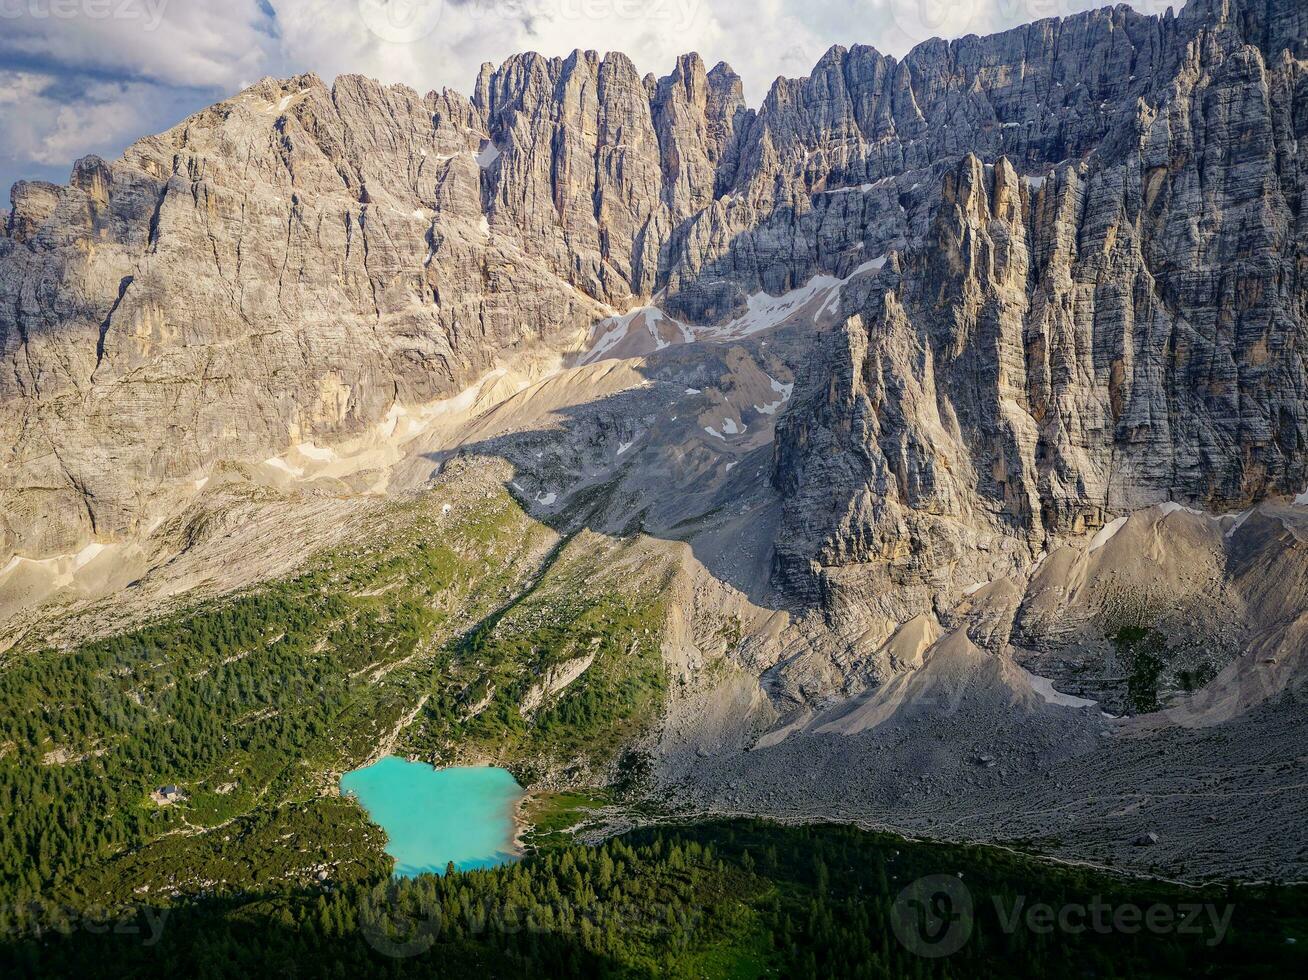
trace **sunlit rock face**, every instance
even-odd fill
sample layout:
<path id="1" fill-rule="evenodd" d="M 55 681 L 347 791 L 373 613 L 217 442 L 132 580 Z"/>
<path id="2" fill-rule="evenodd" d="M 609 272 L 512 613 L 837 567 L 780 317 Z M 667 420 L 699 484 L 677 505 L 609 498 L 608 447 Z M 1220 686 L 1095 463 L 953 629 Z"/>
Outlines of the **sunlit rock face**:
<path id="1" fill-rule="evenodd" d="M 1195 0 L 1178 16 L 1148 17 L 1118 6 L 987 37 L 925 42 L 900 61 L 866 47 L 832 48 L 806 79 L 779 80 L 758 109 L 746 107 L 734 72 L 687 54 L 665 78 L 641 77 L 624 55 L 518 56 L 480 73 L 471 97 L 382 86 L 364 78 L 268 80 L 130 148 L 119 161 L 80 160 L 66 186 L 18 183 L 0 249 L 0 557 L 72 554 L 87 543 L 139 537 L 162 506 L 221 460 L 260 461 L 303 443 L 330 444 L 366 434 L 398 410 L 455 394 L 513 358 L 543 351 L 579 359 L 603 319 L 653 304 L 674 324 L 719 325 L 750 311 L 751 298 L 847 279 L 815 317 L 812 341 L 792 363 L 797 387 L 778 415 L 770 481 L 783 497 L 773 579 L 798 599 L 898 623 L 931 608 L 936 596 L 1037 556 L 1052 537 L 1099 526 L 1108 515 L 1171 499 L 1221 510 L 1307 486 L 1305 140 L 1308 136 L 1308 13 L 1298 0 Z"/>

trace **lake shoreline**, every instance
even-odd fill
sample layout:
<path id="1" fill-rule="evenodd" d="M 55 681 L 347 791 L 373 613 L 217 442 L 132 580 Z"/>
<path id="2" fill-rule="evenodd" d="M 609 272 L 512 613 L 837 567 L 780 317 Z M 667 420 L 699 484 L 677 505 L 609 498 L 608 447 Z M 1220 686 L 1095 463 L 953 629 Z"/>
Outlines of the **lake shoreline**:
<path id="1" fill-rule="evenodd" d="M 525 836 L 532 828 L 533 824 L 526 818 L 525 810 L 528 803 L 533 797 L 536 791 L 525 788 L 523 792 L 513 804 L 510 815 L 514 829 L 512 842 L 516 854 L 519 859 L 526 856 L 529 851 Z"/>
<path id="2" fill-rule="evenodd" d="M 527 827 L 521 816 L 520 806 L 528 794 L 507 769 L 491 766 L 462 766 L 437 768 L 427 763 L 390 755 L 341 775 L 339 783 L 340 794 L 352 796 L 387 837 L 386 852 L 394 861 L 394 877 L 409 877 L 429 873 L 442 874 L 451 863 L 462 870 L 494 867 L 519 860 L 526 852 L 524 837 Z"/>

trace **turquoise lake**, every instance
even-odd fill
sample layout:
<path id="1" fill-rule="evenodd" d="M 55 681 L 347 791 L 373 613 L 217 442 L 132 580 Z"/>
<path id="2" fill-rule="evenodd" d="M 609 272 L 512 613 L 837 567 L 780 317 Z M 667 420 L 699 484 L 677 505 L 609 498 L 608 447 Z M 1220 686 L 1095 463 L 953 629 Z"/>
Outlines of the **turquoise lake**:
<path id="1" fill-rule="evenodd" d="M 439 769 L 390 755 L 369 766 L 343 774 L 340 784 L 342 793 L 354 795 L 388 837 L 386 851 L 396 859 L 395 876 L 409 877 L 428 872 L 443 873 L 451 860 L 459 870 L 492 867 L 515 860 L 513 811 L 524 792 L 509 771 L 493 767 L 455 767 Z"/>

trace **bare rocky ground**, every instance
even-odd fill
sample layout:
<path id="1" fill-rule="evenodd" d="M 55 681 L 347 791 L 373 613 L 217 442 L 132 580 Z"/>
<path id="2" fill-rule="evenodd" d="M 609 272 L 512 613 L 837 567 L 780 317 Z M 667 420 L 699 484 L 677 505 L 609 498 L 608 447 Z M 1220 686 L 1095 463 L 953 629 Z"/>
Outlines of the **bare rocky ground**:
<path id="1" fill-rule="evenodd" d="M 770 480 L 773 418 L 788 400 L 813 328 L 829 329 L 828 296 L 818 294 L 757 334 L 659 346 L 651 333 L 624 337 L 627 353 L 549 374 L 492 377 L 428 414 L 406 434 L 334 451 L 285 456 L 257 467 L 234 467 L 160 522 L 142 545 L 129 583 L 75 569 L 66 583 L 43 568 L 18 569 L 41 587 L 26 596 L 6 579 L 10 631 L 42 630 L 54 642 L 73 642 L 184 602 L 285 574 L 315 550 L 366 532 L 369 514 L 398 494 L 483 492 L 476 481 L 428 483 L 456 454 L 509 461 L 511 492 L 535 517 L 562 525 L 585 513 L 591 531 L 617 538 L 640 535 L 677 562 L 663 646 L 673 691 L 663 728 L 645 741 L 655 761 L 651 802 L 670 815 L 747 814 L 786 820 L 849 822 L 923 836 L 1006 844 L 1054 857 L 1182 878 L 1304 878 L 1308 731 L 1303 720 L 1303 610 L 1308 608 L 1307 509 L 1285 498 L 1237 515 L 1214 516 L 1174 506 L 1151 507 L 1030 559 L 997 545 L 968 559 L 991 580 L 959 588 L 957 572 L 927 604 L 897 624 L 847 609 L 837 615 L 788 602 L 771 578 L 782 502 Z M 1160 667 L 1146 679 L 1157 708 L 1117 719 L 1137 696 L 1117 633 L 1146 627 L 1164 638 Z M 1178 671 L 1201 666 L 1204 683 L 1186 695 Z"/>
<path id="2" fill-rule="evenodd" d="M 848 687 L 803 701 L 787 695 L 805 684 L 774 685 L 766 708 L 749 698 L 753 676 L 734 676 L 675 705 L 657 751 L 663 759 L 658 797 L 682 814 L 741 814 L 802 821 L 837 820 L 927 837 L 1000 843 L 1063 859 L 1183 879 L 1303 880 L 1308 872 L 1308 731 L 1306 727 L 1303 616 L 1305 507 L 1285 500 L 1222 518 L 1174 507 L 1149 508 L 1084 539 L 1057 547 L 1025 573 L 968 590 L 939 619 L 929 616 L 902 624 L 873 656 L 891 676 L 850 695 Z M 1157 640 L 1155 669 L 1144 681 L 1114 636 L 1147 622 Z M 1198 663 L 1208 680 L 1184 689 L 1176 677 Z M 763 687 L 788 665 L 783 662 L 763 673 Z M 1142 683 L 1152 703 L 1132 705 Z"/>
<path id="3" fill-rule="evenodd" d="M 736 814 L 805 821 L 837 821 L 895 830 L 913 836 L 1006 844 L 1059 858 L 1186 879 L 1302 880 L 1308 870 L 1308 845 L 1304 836 L 1308 759 L 1302 696 L 1285 695 L 1238 720 L 1211 729 L 1170 728 L 1148 739 L 1132 738 L 1092 708 L 1026 713 L 1006 701 L 972 691 L 954 711 L 931 706 L 910 719 L 857 735 L 804 735 L 765 749 L 680 760 L 670 765 L 666 791 L 671 807 L 686 814 Z"/>
<path id="4" fill-rule="evenodd" d="M 673 566 L 661 646 L 671 689 L 662 725 L 639 741 L 653 761 L 649 803 L 674 816 L 731 813 L 885 826 L 906 833 L 1009 844 L 1056 857 L 1178 877 L 1305 878 L 1308 799 L 1308 493 L 1308 374 L 1303 360 L 1308 17 L 1302 0 L 1191 0 L 1179 15 L 1146 16 L 1121 5 L 982 38 L 926 42 L 900 61 L 861 46 L 831 49 L 808 79 L 780 80 L 762 107 L 746 108 L 735 73 L 687 55 L 665 79 L 645 81 L 623 55 L 519 56 L 479 77 L 472 97 L 387 88 L 362 78 L 267 80 L 108 161 L 79 160 L 68 186 L 20 182 L 0 244 L 0 506 L 0 659 L 19 645 L 68 644 L 293 571 L 318 549 L 367 537 L 379 508 L 411 494 L 444 494 L 453 509 L 487 490 L 448 464 L 457 456 L 540 521 L 612 543 L 640 539 L 627 561 Z"/>

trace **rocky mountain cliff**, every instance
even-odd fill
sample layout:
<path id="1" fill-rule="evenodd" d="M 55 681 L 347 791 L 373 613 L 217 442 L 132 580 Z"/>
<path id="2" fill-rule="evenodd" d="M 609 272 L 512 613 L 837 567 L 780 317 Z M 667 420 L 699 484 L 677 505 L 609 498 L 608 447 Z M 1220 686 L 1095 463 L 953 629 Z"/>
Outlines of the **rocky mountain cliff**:
<path id="1" fill-rule="evenodd" d="M 329 87 L 312 75 L 260 84 L 130 148 L 119 161 L 79 160 L 67 187 L 20 181 L 0 246 L 0 559 L 67 554 L 89 543 L 135 538 L 224 461 L 259 461 L 300 443 L 330 443 L 366 433 L 400 411 L 453 395 L 507 362 L 530 363 L 537 374 L 588 349 L 600 320 L 650 304 L 690 325 L 730 321 L 756 298 L 860 272 L 824 311 L 833 322 L 793 364 L 799 383 L 778 424 L 770 479 L 783 497 L 773 577 L 793 597 L 834 609 L 872 604 L 891 621 L 903 621 L 1002 555 L 1028 562 L 1058 536 L 1102 525 L 1107 516 L 1170 499 L 1221 510 L 1308 486 L 1308 203 L 1308 10 L 1297 0 L 1192 0 L 1179 16 L 1145 17 L 1122 5 L 987 37 L 925 42 L 900 61 L 864 46 L 831 49 L 806 79 L 778 80 L 759 109 L 747 108 L 732 69 L 687 54 L 667 77 L 642 76 L 624 55 L 518 56 L 480 73 L 471 99 L 344 76 Z"/>
<path id="2" fill-rule="evenodd" d="M 901 61 L 862 47 L 832 49 L 807 79 L 778 81 L 761 107 L 746 107 L 732 70 L 686 55 L 666 78 L 642 77 L 623 55 L 518 56 L 481 72 L 471 98 L 381 86 L 364 78 L 267 80 L 108 161 L 79 160 L 68 186 L 18 183 L 0 248 L 0 656 L 15 721 L 0 753 L 12 784 L 74 809 L 28 824 L 17 866 L 47 866 L 47 825 L 84 851 L 84 829 L 121 813 L 141 847 L 110 859 L 122 895 L 158 894 L 153 868 L 175 869 L 179 825 L 138 819 L 150 789 L 176 783 L 189 794 L 185 827 L 234 867 L 271 835 L 198 835 L 253 816 L 271 828 L 307 800 L 336 796 L 339 774 L 387 752 L 445 765 L 503 763 L 535 789 L 618 785 L 657 812 L 851 822 L 1029 849 L 1120 868 L 1255 879 L 1303 877 L 1301 768 L 1308 751 L 1308 238 L 1308 8 L 1299 0 L 1193 0 L 1178 16 L 1144 17 L 1123 6 L 980 38 L 926 42 Z M 207 891 L 214 883 L 195 868 L 166 887 Z M 69 894 L 106 894 L 88 849 L 88 879 Z"/>

